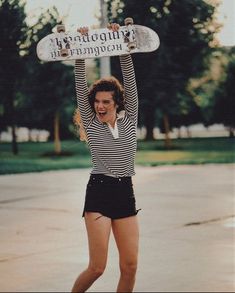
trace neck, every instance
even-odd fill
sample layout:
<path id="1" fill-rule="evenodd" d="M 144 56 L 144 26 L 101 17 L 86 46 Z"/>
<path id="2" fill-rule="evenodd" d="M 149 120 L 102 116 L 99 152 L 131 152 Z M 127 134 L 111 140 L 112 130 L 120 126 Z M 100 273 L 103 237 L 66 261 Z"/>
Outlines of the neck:
<path id="1" fill-rule="evenodd" d="M 113 120 L 112 118 L 112 121 L 108 121 L 108 123 L 112 126 L 110 127 L 114 128 L 116 120 L 116 115 Z"/>

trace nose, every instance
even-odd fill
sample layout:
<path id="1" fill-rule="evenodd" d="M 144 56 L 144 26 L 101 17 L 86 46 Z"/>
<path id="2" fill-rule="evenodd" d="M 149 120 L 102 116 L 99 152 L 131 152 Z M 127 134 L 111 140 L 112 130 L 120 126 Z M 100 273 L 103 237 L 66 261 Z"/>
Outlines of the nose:
<path id="1" fill-rule="evenodd" d="M 98 103 L 97 105 L 97 109 L 100 110 L 104 109 L 104 104 L 102 103 Z"/>

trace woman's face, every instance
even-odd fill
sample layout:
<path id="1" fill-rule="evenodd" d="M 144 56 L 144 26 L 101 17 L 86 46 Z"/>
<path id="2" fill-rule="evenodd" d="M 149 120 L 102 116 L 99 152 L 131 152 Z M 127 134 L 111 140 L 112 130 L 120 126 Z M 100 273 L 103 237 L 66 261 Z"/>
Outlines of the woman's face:
<path id="1" fill-rule="evenodd" d="M 94 108 L 98 118 L 102 123 L 110 123 L 113 127 L 116 119 L 117 107 L 117 106 L 113 98 L 113 92 L 111 91 L 100 91 L 96 93 L 94 104 Z"/>

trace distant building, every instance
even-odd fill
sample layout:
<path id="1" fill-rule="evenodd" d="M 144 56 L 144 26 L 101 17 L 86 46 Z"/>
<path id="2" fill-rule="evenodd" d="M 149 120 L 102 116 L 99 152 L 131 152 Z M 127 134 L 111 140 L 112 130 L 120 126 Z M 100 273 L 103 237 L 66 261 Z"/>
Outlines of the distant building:
<path id="1" fill-rule="evenodd" d="M 44 142 L 48 141 L 49 135 L 50 135 L 49 131 L 45 130 L 35 129 L 29 129 L 25 127 L 18 127 L 16 130 L 17 142 L 26 142 L 30 141 L 37 142 Z M 7 130 L 0 133 L 0 142 L 10 142 L 12 141 L 12 137 L 11 128 L 9 127 L 8 126 Z"/>

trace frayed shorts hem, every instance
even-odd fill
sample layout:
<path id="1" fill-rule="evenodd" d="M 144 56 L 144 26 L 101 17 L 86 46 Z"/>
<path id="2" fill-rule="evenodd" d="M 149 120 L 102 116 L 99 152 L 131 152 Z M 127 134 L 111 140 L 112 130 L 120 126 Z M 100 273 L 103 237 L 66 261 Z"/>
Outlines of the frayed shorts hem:
<path id="1" fill-rule="evenodd" d="M 134 213 L 130 213 L 122 214 L 121 216 L 121 214 L 114 216 L 116 215 L 111 215 L 108 213 L 98 210 L 91 210 L 87 209 L 89 210 L 84 210 L 82 216 L 82 217 L 86 217 L 85 216 L 86 211 L 87 213 L 91 212 L 92 213 L 98 213 L 102 216 L 109 218 L 112 220 L 114 220 L 126 218 L 133 216 L 136 216 L 141 209 L 136 210 Z"/>

